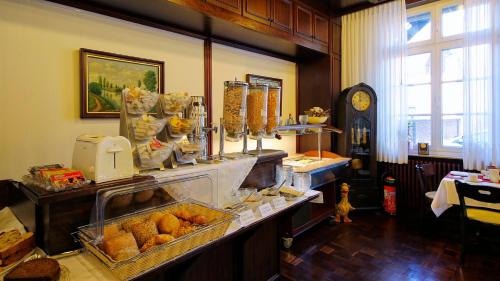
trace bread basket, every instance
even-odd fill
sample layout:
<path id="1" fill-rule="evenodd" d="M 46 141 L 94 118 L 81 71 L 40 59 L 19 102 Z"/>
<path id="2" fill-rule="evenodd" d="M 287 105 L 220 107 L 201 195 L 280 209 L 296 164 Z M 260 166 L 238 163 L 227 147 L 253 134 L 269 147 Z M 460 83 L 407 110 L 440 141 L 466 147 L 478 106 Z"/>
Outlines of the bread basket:
<path id="1" fill-rule="evenodd" d="M 207 244 L 223 236 L 230 224 L 236 217 L 236 215 L 226 211 L 213 208 L 204 203 L 189 199 L 175 202 L 165 203 L 157 200 L 154 204 L 144 205 L 146 208 L 135 207 L 133 211 L 117 217 L 102 219 L 111 216 L 107 213 L 105 206 L 111 199 L 152 189 L 161 189 L 160 185 L 129 186 L 118 189 L 114 188 L 109 192 L 100 190 L 97 195 L 95 220 L 91 219 L 91 224 L 80 227 L 77 236 L 81 244 L 96 257 L 120 280 L 130 280 L 166 264 L 178 257 L 196 248 Z M 198 227 L 195 231 L 158 246 L 125 260 L 117 261 L 113 259 L 101 249 L 102 236 L 104 225 L 115 223 L 119 224 L 130 218 L 144 218 L 155 212 L 174 212 L 179 209 L 187 210 L 192 213 L 203 214 L 208 220 L 207 225 Z M 153 196 L 152 203 L 156 200 Z M 175 184 L 170 181 L 170 185 Z"/>

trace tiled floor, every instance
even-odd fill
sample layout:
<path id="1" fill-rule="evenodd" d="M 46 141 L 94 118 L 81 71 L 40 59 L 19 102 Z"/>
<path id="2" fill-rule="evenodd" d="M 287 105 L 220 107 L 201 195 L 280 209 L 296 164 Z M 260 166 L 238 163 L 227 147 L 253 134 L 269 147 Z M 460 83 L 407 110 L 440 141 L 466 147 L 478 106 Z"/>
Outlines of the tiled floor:
<path id="1" fill-rule="evenodd" d="M 380 213 L 367 212 L 352 215 L 353 223 L 349 224 L 332 225 L 324 223 L 312 229 L 295 239 L 292 248 L 281 252 L 282 274 L 285 280 L 385 280 L 468 280 L 500 280 L 500 255 L 498 250 L 485 249 L 481 250 L 476 249 L 468 254 L 465 266 L 461 269 L 458 265 L 459 247 L 456 230 L 441 229 L 424 233 L 415 224 L 402 219 L 388 216 Z"/>

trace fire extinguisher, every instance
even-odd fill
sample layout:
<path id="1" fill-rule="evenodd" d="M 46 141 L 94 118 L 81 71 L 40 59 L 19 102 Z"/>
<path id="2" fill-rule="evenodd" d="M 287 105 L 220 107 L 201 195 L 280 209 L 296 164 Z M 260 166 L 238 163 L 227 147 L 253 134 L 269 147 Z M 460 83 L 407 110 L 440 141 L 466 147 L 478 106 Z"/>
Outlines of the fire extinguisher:
<path id="1" fill-rule="evenodd" d="M 393 176 L 389 173 L 384 173 L 382 176 L 382 180 L 384 188 L 383 187 L 384 193 L 384 203 L 383 201 L 384 210 L 391 215 L 396 215 L 396 209 L 397 211 L 396 204 L 397 203 L 396 199 L 397 181 L 394 176 Z"/>

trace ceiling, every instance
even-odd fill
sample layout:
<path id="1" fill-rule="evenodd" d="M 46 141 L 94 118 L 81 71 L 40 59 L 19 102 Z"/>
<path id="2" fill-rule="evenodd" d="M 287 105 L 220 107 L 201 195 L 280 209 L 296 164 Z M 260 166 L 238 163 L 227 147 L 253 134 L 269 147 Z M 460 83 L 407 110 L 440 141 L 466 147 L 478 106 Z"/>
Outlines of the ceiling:
<path id="1" fill-rule="evenodd" d="M 330 6 L 333 7 L 334 11 L 337 11 L 337 14 L 344 14 L 371 7 L 372 6 L 388 1 L 392 1 L 390 0 L 329 0 L 330 2 Z"/>

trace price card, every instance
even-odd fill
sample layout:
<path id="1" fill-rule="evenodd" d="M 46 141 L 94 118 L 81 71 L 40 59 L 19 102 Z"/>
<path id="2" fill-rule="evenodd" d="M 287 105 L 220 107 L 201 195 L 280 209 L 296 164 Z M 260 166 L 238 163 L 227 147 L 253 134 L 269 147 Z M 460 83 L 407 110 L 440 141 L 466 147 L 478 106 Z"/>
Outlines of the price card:
<path id="1" fill-rule="evenodd" d="M 255 220 L 255 216 L 252 210 L 251 209 L 239 213 L 240 219 L 240 223 L 242 226 L 246 226 L 250 224 L 251 222 Z"/>
<path id="2" fill-rule="evenodd" d="M 286 206 L 286 202 L 285 198 L 280 196 L 281 197 L 276 198 L 272 200 L 272 204 L 275 210 L 280 209 L 287 207 Z"/>
<path id="3" fill-rule="evenodd" d="M 259 206 L 258 205 L 258 210 L 262 218 L 268 216 L 273 213 L 273 210 L 270 204 L 268 203 L 266 203 Z"/>

